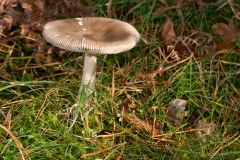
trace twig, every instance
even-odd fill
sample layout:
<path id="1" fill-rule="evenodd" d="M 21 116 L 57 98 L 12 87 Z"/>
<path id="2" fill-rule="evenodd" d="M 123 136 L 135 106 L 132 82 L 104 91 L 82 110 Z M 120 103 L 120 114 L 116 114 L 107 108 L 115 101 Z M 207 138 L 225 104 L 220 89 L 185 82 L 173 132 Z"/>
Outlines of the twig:
<path id="1" fill-rule="evenodd" d="M 125 145 L 127 142 L 123 142 L 125 143 L 118 144 L 108 148 L 95 152 L 88 154 L 83 154 L 80 158 L 91 156 L 97 155 L 109 150 L 115 148 L 115 147 L 118 148 Z"/>
<path id="2" fill-rule="evenodd" d="M 225 148 L 230 145 L 236 141 L 240 138 L 240 136 L 236 136 L 240 133 L 238 132 L 231 137 L 227 139 L 222 142 L 211 151 L 210 154 L 211 155 L 210 158 L 211 159 L 221 150 Z M 231 140 L 232 140 L 232 141 L 228 143 L 226 142 L 229 141 Z M 221 145 L 225 143 L 226 143 L 228 144 L 223 145 Z"/>
<path id="3" fill-rule="evenodd" d="M 0 128 L 1 128 L 7 132 L 11 137 L 14 141 L 20 153 L 20 156 L 21 160 L 25 160 L 25 156 L 24 155 L 28 156 L 27 157 L 27 159 L 31 160 L 31 159 L 22 144 L 11 131 L 4 126 L 0 124 Z"/>
<path id="4" fill-rule="evenodd" d="M 227 0 L 228 3 L 232 11 L 239 21 L 240 19 L 240 18 L 237 13 L 236 13 L 232 4 L 233 3 L 232 0 Z"/>

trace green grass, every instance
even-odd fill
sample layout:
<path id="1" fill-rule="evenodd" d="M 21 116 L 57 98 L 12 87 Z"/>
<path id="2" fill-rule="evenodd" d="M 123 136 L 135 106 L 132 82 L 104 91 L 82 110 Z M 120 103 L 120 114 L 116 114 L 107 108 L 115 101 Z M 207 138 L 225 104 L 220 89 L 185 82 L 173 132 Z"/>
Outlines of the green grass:
<path id="1" fill-rule="evenodd" d="M 103 56 L 98 56 L 98 61 L 96 90 L 92 102 L 92 108 L 89 112 L 80 110 L 80 115 L 71 129 L 72 120 L 69 109 L 76 103 L 82 72 L 83 56 L 76 53 L 61 53 L 59 49 L 55 48 L 51 56 L 56 64 L 47 62 L 46 57 L 33 56 L 34 48 L 30 43 L 24 41 L 18 36 L 10 37 L 16 44 L 0 54 L 0 124 L 6 127 L 9 132 L 0 126 L 0 159 L 21 159 L 20 150 L 25 151 L 29 155 L 24 155 L 26 159 L 157 159 L 229 159 L 235 159 L 240 158 L 239 116 L 240 102 L 240 39 L 229 48 L 231 53 L 218 55 L 214 52 L 211 56 L 206 58 L 193 57 L 188 56 L 186 61 L 181 63 L 164 61 L 159 57 L 160 53 L 157 48 L 164 44 L 161 38 L 161 27 L 167 17 L 171 16 L 177 36 L 181 33 L 181 19 L 175 8 L 159 14 L 159 8 L 165 6 L 157 1 L 122 0 L 117 2 L 113 2 L 112 8 L 113 10 L 112 17 L 130 22 L 135 21 L 134 25 L 148 43 L 141 42 L 133 49 L 123 54 Z M 194 3 L 182 10 L 182 17 L 184 21 L 184 33 L 190 30 L 200 30 L 211 35 L 211 26 L 216 23 L 224 21 L 234 15 L 228 5 L 216 10 L 225 3 L 217 2 L 204 6 L 203 10 L 199 10 Z M 134 125 L 126 121 L 121 122 L 122 114 L 116 107 L 120 104 L 127 104 L 133 106 L 140 111 L 141 120 L 147 120 L 147 116 L 155 118 L 160 124 L 161 133 L 156 137 L 143 132 Z M 186 108 L 188 114 L 180 124 L 175 125 L 168 120 L 166 112 L 170 101 L 175 98 L 183 99 L 188 101 Z M 209 135 L 201 137 L 197 128 L 190 121 L 198 119 L 204 119 L 209 123 L 215 124 L 213 132 Z M 96 7 L 95 16 L 107 16 L 107 0 L 88 3 Z M 148 76 L 158 70 L 160 65 L 166 70 L 158 74 L 152 79 Z M 44 54 L 50 46 L 46 45 L 44 49 Z M 14 141 L 15 136 L 21 145 Z M 68 17 L 68 15 L 59 15 L 59 17 Z M 167 4 L 173 6 L 174 1 Z M 40 66 L 46 63 L 50 66 Z M 235 21 L 238 26 L 240 21 Z M 3 34 L 9 35 L 10 31 Z M 131 115 L 136 113 L 131 110 Z M 37 68 L 27 68 L 29 66 Z M 7 118 L 9 112 L 11 116 Z M 87 5 L 87 1 L 83 3 Z"/>

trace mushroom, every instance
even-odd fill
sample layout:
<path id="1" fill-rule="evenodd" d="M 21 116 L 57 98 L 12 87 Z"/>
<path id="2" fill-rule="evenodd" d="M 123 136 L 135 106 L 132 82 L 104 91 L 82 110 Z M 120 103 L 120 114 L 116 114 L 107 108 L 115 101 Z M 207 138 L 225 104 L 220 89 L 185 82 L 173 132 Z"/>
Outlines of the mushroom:
<path id="1" fill-rule="evenodd" d="M 88 17 L 84 18 L 79 18 L 60 20 L 49 22 L 44 26 L 42 34 L 46 41 L 57 47 L 67 50 L 77 52 L 84 52 L 85 54 L 83 72 L 81 85 L 78 94 L 78 99 L 83 95 L 87 96 L 86 104 L 89 105 L 94 88 L 95 84 L 97 55 L 102 54 L 115 54 L 127 51 L 131 49 L 139 42 L 140 36 L 137 30 L 133 26 L 128 23 L 118 20 L 108 18 L 94 17 Z"/>

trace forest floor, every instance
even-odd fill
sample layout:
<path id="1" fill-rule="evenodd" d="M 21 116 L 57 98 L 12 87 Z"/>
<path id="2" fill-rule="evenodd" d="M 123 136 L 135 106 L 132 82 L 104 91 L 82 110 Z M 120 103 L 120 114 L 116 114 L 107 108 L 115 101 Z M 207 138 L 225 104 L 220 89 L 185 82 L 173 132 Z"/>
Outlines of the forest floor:
<path id="1" fill-rule="evenodd" d="M 156 0 L 147 1 L 139 0 L 100 0 L 96 2 L 92 0 L 0 0 L 0 159 L 131 159 L 227 159 L 236 160 L 240 158 L 240 67 L 240 0 L 188 0 L 184 1 Z M 119 54 L 98 56 L 97 77 L 95 89 L 90 107 L 85 108 L 79 104 L 77 96 L 83 69 L 84 54 L 71 52 L 55 47 L 45 41 L 42 35 L 43 26 L 48 22 L 60 19 L 95 16 L 112 18 L 128 22 L 138 30 L 141 36 L 141 40 L 132 50 Z M 80 113 L 73 123 L 71 108 L 77 103 Z"/>

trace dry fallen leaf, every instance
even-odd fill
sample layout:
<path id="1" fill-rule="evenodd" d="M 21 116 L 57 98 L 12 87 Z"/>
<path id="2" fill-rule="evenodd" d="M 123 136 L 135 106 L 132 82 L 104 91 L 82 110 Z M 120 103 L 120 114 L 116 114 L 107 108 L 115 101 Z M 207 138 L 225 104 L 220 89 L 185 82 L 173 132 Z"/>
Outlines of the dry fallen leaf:
<path id="1" fill-rule="evenodd" d="M 171 45 L 171 40 L 176 37 L 176 35 L 174 29 L 172 20 L 169 18 L 167 18 L 161 29 L 163 41 L 164 39 L 165 43 L 166 46 Z"/>
<path id="2" fill-rule="evenodd" d="M 211 28 L 213 33 L 215 34 L 222 35 L 225 41 L 226 40 L 230 42 L 230 43 L 236 41 L 236 40 L 240 35 L 240 28 L 234 24 L 233 23 L 231 20 L 228 20 L 228 24 L 222 23 L 218 23 L 212 26 Z"/>
<path id="3" fill-rule="evenodd" d="M 185 108 L 187 104 L 187 101 L 185 100 L 179 99 L 175 99 L 173 100 L 169 103 L 169 107 L 167 109 L 167 113 L 168 119 L 176 124 L 178 124 L 182 122 L 183 118 L 187 116 L 188 112 L 189 111 L 185 111 Z"/>
<path id="4" fill-rule="evenodd" d="M 5 30 L 10 30 L 10 29 L 14 22 L 18 21 L 19 19 L 18 15 L 19 13 L 13 9 L 16 5 L 16 1 L 14 0 L 7 0 L 9 1 L 3 0 L 5 1 L 0 1 L 0 33 L 1 33 Z"/>
<path id="5" fill-rule="evenodd" d="M 180 60 L 190 56 L 193 55 L 196 57 L 208 57 L 211 53 L 211 51 L 215 49 L 214 43 L 213 42 L 213 38 L 209 35 L 200 31 L 194 30 L 190 30 L 187 32 L 185 32 L 186 35 L 177 36 L 175 33 L 172 20 L 169 18 L 167 18 L 161 29 L 162 34 L 162 38 L 164 41 L 164 45 L 163 50 L 167 60 L 180 61 Z"/>
<path id="6" fill-rule="evenodd" d="M 118 107 L 121 112 L 122 118 L 129 123 L 134 126 L 141 131 L 143 131 L 145 133 L 150 134 L 154 136 L 154 135 L 158 135 L 160 132 L 160 123 L 158 122 L 154 122 L 153 118 L 148 118 L 148 120 L 147 121 L 143 121 L 143 120 L 139 118 L 138 114 L 140 113 L 135 109 L 130 108 L 128 104 L 120 104 Z"/>

